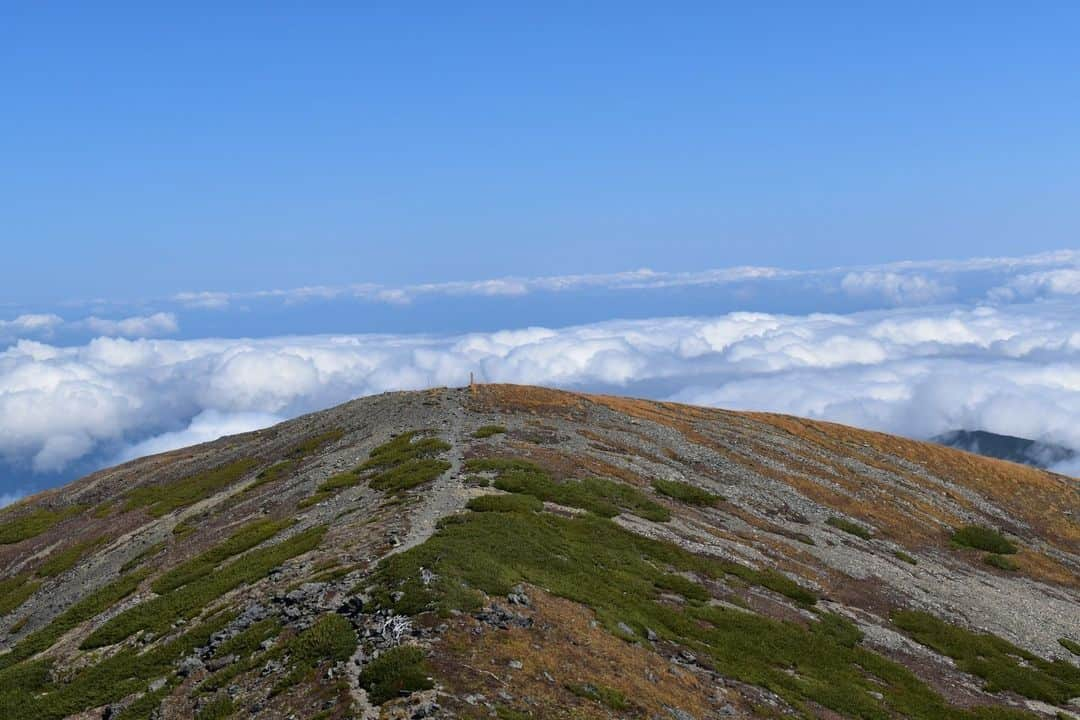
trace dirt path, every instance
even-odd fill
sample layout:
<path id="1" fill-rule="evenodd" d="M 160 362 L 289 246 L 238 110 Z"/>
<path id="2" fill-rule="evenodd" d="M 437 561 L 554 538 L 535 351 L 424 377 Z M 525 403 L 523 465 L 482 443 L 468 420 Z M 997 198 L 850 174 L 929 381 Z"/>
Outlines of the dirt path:
<path id="1" fill-rule="evenodd" d="M 463 470 L 465 409 L 457 398 L 451 397 L 444 400 L 450 423 L 443 438 L 452 446 L 444 457 L 452 466 L 433 482 L 420 506 L 411 513 L 409 529 L 401 544 L 392 550 L 389 554 L 399 553 L 421 544 L 432 536 L 439 518 L 462 511 L 469 499 L 475 494 L 465 487 Z"/>

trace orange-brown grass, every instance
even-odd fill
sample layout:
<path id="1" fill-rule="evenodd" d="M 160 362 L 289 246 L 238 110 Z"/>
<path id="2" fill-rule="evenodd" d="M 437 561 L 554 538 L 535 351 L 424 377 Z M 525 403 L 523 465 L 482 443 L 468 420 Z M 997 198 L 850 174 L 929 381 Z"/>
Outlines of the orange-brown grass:
<path id="1" fill-rule="evenodd" d="M 580 414 L 587 403 L 579 394 L 539 387 L 505 384 L 475 385 L 471 395 L 472 403 L 477 409 L 520 410 L 566 417 Z"/>
<path id="2" fill-rule="evenodd" d="M 848 443 L 840 447 L 850 454 L 853 447 L 868 446 L 880 453 L 900 456 L 910 462 L 923 465 L 933 475 L 976 491 L 1016 515 L 1046 538 L 1063 543 L 1067 547 L 1080 545 L 1080 524 L 1068 519 L 1064 511 L 1080 511 L 1080 488 L 1067 478 L 1030 467 L 1000 460 L 983 457 L 930 443 L 904 439 L 875 432 L 826 422 L 803 420 L 771 414 L 753 414 L 757 419 L 818 444 L 831 443 Z M 894 465 L 887 469 L 902 474 L 911 481 L 935 489 L 917 475 Z"/>
<path id="3" fill-rule="evenodd" d="M 976 492 L 998 505 L 1061 549 L 1080 546 L 1080 525 L 1070 520 L 1065 511 L 1080 511 L 1080 490 L 1066 478 L 1021 465 L 976 456 L 952 449 L 837 424 L 768 413 L 737 412 L 609 396 L 572 394 L 546 390 L 537 393 L 521 392 L 510 386 L 483 386 L 497 389 L 491 397 L 504 398 L 539 394 L 550 407 L 596 403 L 629 416 L 661 424 L 679 431 L 687 441 L 712 449 L 760 475 L 788 484 L 815 502 L 860 519 L 875 527 L 879 534 L 914 551 L 928 547 L 948 548 L 944 526 L 959 526 L 964 519 L 929 497 L 945 495 L 952 506 L 977 511 L 973 502 L 891 459 L 895 457 L 926 468 L 929 474 Z M 1047 555 L 1031 550 L 1025 553 L 1019 571 L 1042 580 L 1080 587 L 1076 573 Z M 896 484 L 873 484 L 834 457 L 851 457 L 871 468 L 891 474 L 925 491 L 925 496 Z M 772 449 L 763 438 L 776 433 L 787 436 L 804 462 Z M 791 470 L 788 474 L 760 462 L 762 457 Z M 827 483 L 843 488 L 843 493 Z"/>
<path id="4" fill-rule="evenodd" d="M 506 690 L 516 697 L 529 697 L 534 703 L 517 707 L 512 700 L 503 704 L 519 710 L 530 710 L 534 718 L 610 718 L 612 712 L 598 703 L 576 696 L 565 685 L 584 682 L 616 689 L 624 694 L 633 709 L 619 717 L 668 717 L 666 706 L 679 708 L 697 717 L 711 717 L 709 698 L 713 689 L 693 672 L 673 668 L 661 655 L 620 639 L 591 623 L 593 613 L 579 604 L 549 595 L 531 586 L 526 590 L 534 605 L 532 629 L 487 630 L 478 636 L 471 631 L 477 623 L 469 618 L 459 619 L 436 650 L 433 662 L 439 679 L 457 696 L 478 692 L 497 702 L 499 691 Z M 510 669 L 510 661 L 522 662 L 522 670 Z M 546 671 L 556 682 L 547 680 Z"/>

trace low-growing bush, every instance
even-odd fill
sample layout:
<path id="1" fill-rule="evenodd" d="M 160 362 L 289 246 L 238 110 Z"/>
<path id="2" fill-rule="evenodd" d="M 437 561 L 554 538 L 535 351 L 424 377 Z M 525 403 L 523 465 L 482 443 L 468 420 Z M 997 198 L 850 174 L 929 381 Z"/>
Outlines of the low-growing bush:
<path id="1" fill-rule="evenodd" d="M 370 701 L 376 704 L 381 704 L 400 695 L 433 688 L 433 684 L 425 658 L 425 651 L 421 648 L 409 645 L 403 645 L 389 649 L 365 665 L 359 676 L 359 683 L 368 693 Z"/>
<path id="2" fill-rule="evenodd" d="M 239 586 L 256 582 L 286 561 L 317 547 L 326 529 L 323 525 L 307 530 L 274 545 L 252 551 L 243 558 L 224 566 L 213 572 L 128 609 L 112 618 L 94 631 L 82 642 L 81 649 L 90 649 L 115 644 L 142 630 L 161 632 L 168 630 L 176 619 L 189 619 L 198 615 L 207 604 Z"/>
<path id="3" fill-rule="evenodd" d="M 991 634 L 977 633 L 949 624 L 925 612 L 913 611 L 897 611 L 892 616 L 893 622 L 917 641 L 955 660 L 958 669 L 985 679 L 989 693 L 1010 690 L 1028 698 L 1062 705 L 1080 694 L 1080 668 L 1061 660 L 1049 662 Z"/>
<path id="4" fill-rule="evenodd" d="M 657 479 L 652 482 L 652 487 L 659 493 L 690 505 L 708 507 L 714 506 L 723 500 L 722 496 L 707 491 L 685 482 L 671 480 Z"/>
<path id="5" fill-rule="evenodd" d="M 6 615 L 21 606 L 40 586 L 40 581 L 32 579 L 27 572 L 0 580 L 0 616 Z"/>
<path id="6" fill-rule="evenodd" d="M 34 510 L 15 518 L 0 523 L 0 545 L 13 544 L 40 535 L 59 523 L 82 512 L 85 508 L 79 505 L 56 509 L 43 508 Z"/>
<path id="7" fill-rule="evenodd" d="M 306 439 L 293 446 L 287 453 L 287 457 L 291 459 L 298 460 L 310 456 L 323 447 L 342 438 L 345 431 L 335 428 Z"/>
<path id="8" fill-rule="evenodd" d="M 983 526 L 969 525 L 961 528 L 954 532 L 951 537 L 952 543 L 958 546 L 967 547 L 1003 555 L 1016 553 L 1016 546 L 996 530 Z"/>
<path id="9" fill-rule="evenodd" d="M 1068 638 L 1060 638 L 1058 641 L 1060 645 L 1076 656 L 1080 656 L 1080 642 L 1075 641 Z"/>
<path id="10" fill-rule="evenodd" d="M 91 593 L 54 619 L 46 626 L 32 633 L 14 646 L 11 651 L 0 656 L 0 670 L 9 667 L 51 647 L 59 638 L 78 625 L 98 615 L 132 593 L 146 577 L 148 573 L 144 571 L 137 571 L 121 578 Z"/>
<path id="11" fill-rule="evenodd" d="M 298 460 L 292 459 L 287 459 L 275 463 L 261 471 L 257 475 L 255 481 L 248 485 L 244 490 L 245 493 L 251 492 L 262 486 L 273 482 L 281 478 L 292 474 L 299 464 Z"/>
<path id="12" fill-rule="evenodd" d="M 110 715 L 110 720 L 149 720 L 156 717 L 155 713 L 163 701 L 172 691 L 172 685 L 168 683 L 164 687 L 152 692 L 147 692 L 121 709 L 118 714 Z"/>
<path id="13" fill-rule="evenodd" d="M 255 623 L 236 635 L 224 641 L 214 650 L 213 657 L 217 658 L 234 655 L 245 657 L 258 650 L 264 641 L 279 634 L 281 630 L 281 622 L 276 618 L 270 618 Z"/>
<path id="14" fill-rule="evenodd" d="M 918 563 L 917 559 L 911 555 L 901 550 L 897 550 L 893 552 L 894 557 L 902 561 L 912 565 L 917 565 Z"/>
<path id="15" fill-rule="evenodd" d="M 413 459 L 400 464 L 389 467 L 372 478 L 369 484 L 373 489 L 390 492 L 408 489 L 435 479 L 452 467 L 449 462 L 433 459 Z"/>
<path id="16" fill-rule="evenodd" d="M 105 543 L 107 538 L 99 537 L 81 543 L 77 543 L 52 554 L 37 568 L 36 574 L 41 577 L 53 577 L 59 575 L 68 570 L 91 552 Z"/>
<path id="17" fill-rule="evenodd" d="M 472 433 L 473 438 L 484 439 L 499 434 L 503 434 L 507 432 L 506 427 L 499 425 L 492 424 L 490 425 L 485 425 L 480 427 Z"/>
<path id="18" fill-rule="evenodd" d="M 873 535 L 871 531 L 858 524 L 847 519 L 838 516 L 834 516 L 826 519 L 826 524 L 852 535 L 865 539 L 871 539 Z"/>
<path id="19" fill-rule="evenodd" d="M 232 557 L 246 551 L 272 537 L 282 530 L 294 524 L 293 520 L 274 521 L 269 519 L 258 519 L 247 524 L 223 542 L 192 559 L 167 572 L 155 580 L 151 587 L 155 593 L 163 594 L 210 574 L 219 564 Z"/>
<path id="20" fill-rule="evenodd" d="M 120 573 L 123 574 L 140 565 L 149 559 L 156 556 L 167 546 L 167 542 L 161 541 L 150 546 L 127 561 L 120 567 Z"/>
<path id="21" fill-rule="evenodd" d="M 543 510 L 543 502 L 534 496 L 528 495 L 506 494 L 494 495 L 496 494 L 478 496 L 470 500 L 467 505 L 468 509 L 478 512 L 538 512 Z"/>
<path id="22" fill-rule="evenodd" d="M 141 508 L 146 508 L 149 513 L 155 517 L 161 517 L 173 511 L 193 504 L 239 480 L 258 464 L 255 459 L 245 458 L 172 482 L 143 485 L 130 490 L 126 495 L 125 511 Z"/>
<path id="23" fill-rule="evenodd" d="M 501 459 L 478 459 L 467 462 L 468 469 L 477 472 L 494 472 L 498 474 L 493 486 L 506 492 L 530 495 L 540 500 L 583 509 L 604 517 L 614 517 L 624 510 L 645 519 L 660 522 L 670 520 L 670 511 L 649 499 L 644 493 L 629 485 L 601 478 L 590 478 L 557 482 L 539 467 L 525 461 Z"/>
<path id="24" fill-rule="evenodd" d="M 57 720 L 81 713 L 89 709 L 108 704 L 145 689 L 147 683 L 154 678 L 172 674 L 177 661 L 208 642 L 211 634 L 220 631 L 236 614 L 221 614 L 198 625 L 176 639 L 142 652 L 132 648 L 127 648 L 94 664 L 79 669 L 61 682 L 53 683 L 40 688 L 44 693 L 25 694 L 14 713 L 4 715 L 5 720 Z"/>
<path id="25" fill-rule="evenodd" d="M 232 698 L 227 695 L 223 695 L 215 698 L 196 712 L 195 716 L 195 720 L 224 720 L 234 714 L 236 707 Z"/>
<path id="26" fill-rule="evenodd" d="M 402 464 L 408 461 L 433 457 L 450 449 L 450 445 L 439 438 L 430 438 L 415 439 L 419 431 L 411 431 L 402 434 L 371 451 L 369 459 L 360 468 L 365 469 L 382 469 Z"/>
<path id="27" fill-rule="evenodd" d="M 680 575 L 667 573 L 660 576 L 654 581 L 654 585 L 662 590 L 680 595 L 688 600 L 704 602 L 710 598 L 708 591 L 700 585 Z"/>
<path id="28" fill-rule="evenodd" d="M 1008 557 L 1000 554 L 989 554 L 984 558 L 984 562 L 989 565 L 1004 571 L 1015 571 L 1017 568 L 1016 564 Z"/>
<path id="29" fill-rule="evenodd" d="M 279 461 L 259 472 L 255 481 L 245 488 L 245 492 L 250 492 L 262 486 L 293 474 L 299 466 L 302 460 L 318 451 L 322 447 L 341 438 L 345 433 L 339 429 L 333 429 L 302 441 L 287 451 L 284 459 Z"/>
<path id="30" fill-rule="evenodd" d="M 597 702 L 612 710 L 621 711 L 630 709 L 630 703 L 622 692 L 614 688 L 592 683 L 572 683 L 565 686 L 574 695 Z"/>

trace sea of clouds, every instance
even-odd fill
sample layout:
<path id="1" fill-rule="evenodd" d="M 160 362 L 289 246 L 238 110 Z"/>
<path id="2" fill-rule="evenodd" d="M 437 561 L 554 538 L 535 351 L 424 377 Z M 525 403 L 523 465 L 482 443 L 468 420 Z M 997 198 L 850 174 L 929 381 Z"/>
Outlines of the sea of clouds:
<path id="1" fill-rule="evenodd" d="M 864 305 L 867 293 L 878 299 L 875 309 L 824 313 L 725 312 L 712 315 L 653 317 L 477 332 L 288 335 L 251 338 L 165 338 L 178 331 L 182 318 L 173 312 L 67 321 L 51 313 L 24 314 L 0 322 L 9 339 L 0 351 L 0 459 L 12 471 L 0 488 L 0 504 L 27 490 L 27 476 L 61 478 L 73 468 L 105 464 L 253 429 L 362 395 L 390 390 L 466 384 L 471 372 L 483 381 L 537 384 L 623 393 L 724 407 L 776 411 L 832 420 L 923 438 L 956 428 L 981 429 L 1080 448 L 1080 253 L 1064 252 L 1041 256 L 838 270 L 811 276 L 811 281 Z M 688 274 L 635 273 L 515 282 L 515 294 L 572 292 L 584 283 L 628 293 L 661 293 L 690 284 L 764 281 L 806 282 L 806 273 L 741 269 Z M 89 340 L 64 344 L 48 338 L 67 323 L 93 335 Z M 504 286 L 493 281 L 469 286 L 495 303 Z M 424 286 L 423 293 L 463 293 L 463 284 Z M 422 291 L 404 288 L 393 302 L 402 302 Z M 214 302 L 219 308 L 235 300 L 225 295 Z M 182 302 L 199 302 L 193 292 Z M 1076 475 L 1080 467 L 1060 467 Z"/>

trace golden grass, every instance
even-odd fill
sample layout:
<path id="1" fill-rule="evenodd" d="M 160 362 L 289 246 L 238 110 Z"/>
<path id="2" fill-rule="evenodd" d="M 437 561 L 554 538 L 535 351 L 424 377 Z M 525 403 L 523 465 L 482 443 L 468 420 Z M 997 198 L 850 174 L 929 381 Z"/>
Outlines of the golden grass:
<path id="1" fill-rule="evenodd" d="M 466 618 L 457 621 L 436 654 L 437 676 L 459 696 L 476 691 L 497 699 L 499 690 L 509 689 L 515 697 L 528 697 L 535 702 L 528 707 L 535 718 L 610 718 L 610 711 L 600 704 L 574 695 L 565 685 L 575 683 L 588 683 L 610 687 L 623 693 L 636 711 L 626 716 L 655 717 L 670 716 L 664 706 L 680 708 L 696 717 L 710 717 L 711 708 L 708 698 L 714 689 L 692 672 L 671 666 L 661 655 L 622 640 L 592 624 L 592 612 L 577 603 L 551 596 L 532 586 L 526 588 L 534 607 L 532 629 L 490 630 L 478 636 L 470 632 L 477 622 Z M 522 670 L 510 669 L 510 661 L 522 662 Z M 507 706 L 522 710 L 527 708 L 508 702 Z M 544 676 L 545 672 L 555 680 L 554 684 Z"/>
<path id="2" fill-rule="evenodd" d="M 955 511 L 980 512 L 976 503 L 958 488 L 971 490 L 1016 518 L 1018 533 L 1025 524 L 1043 539 L 1066 551 L 1080 546 L 1080 525 L 1065 512 L 1080 513 L 1080 488 L 1068 478 L 1021 465 L 978 456 L 937 445 L 832 423 L 769 413 L 739 412 L 620 397 L 563 392 L 549 389 L 507 385 L 478 385 L 475 397 L 489 409 L 518 410 L 582 419 L 592 404 L 676 430 L 686 441 L 711 449 L 756 474 L 789 485 L 816 503 L 863 521 L 877 529 L 877 536 L 897 543 L 912 551 L 949 548 L 947 528 L 960 526 L 967 520 Z M 527 454 L 562 477 L 584 472 L 618 478 L 640 487 L 644 479 L 596 458 L 557 458 L 554 452 L 541 453 L 529 446 Z M 1080 587 L 1077 572 L 1042 552 L 1028 548 L 1017 559 L 1018 571 L 1034 578 L 1073 587 Z M 844 457 L 897 478 L 896 483 L 877 483 L 840 461 Z M 655 457 L 640 449 L 631 452 L 611 440 L 585 430 L 584 437 L 655 461 Z M 680 460 L 676 450 L 663 449 L 673 460 Z M 785 442 L 782 452 L 769 436 Z M 717 476 L 704 468 L 696 468 L 701 474 Z M 952 491 L 938 480 L 958 487 Z"/>

